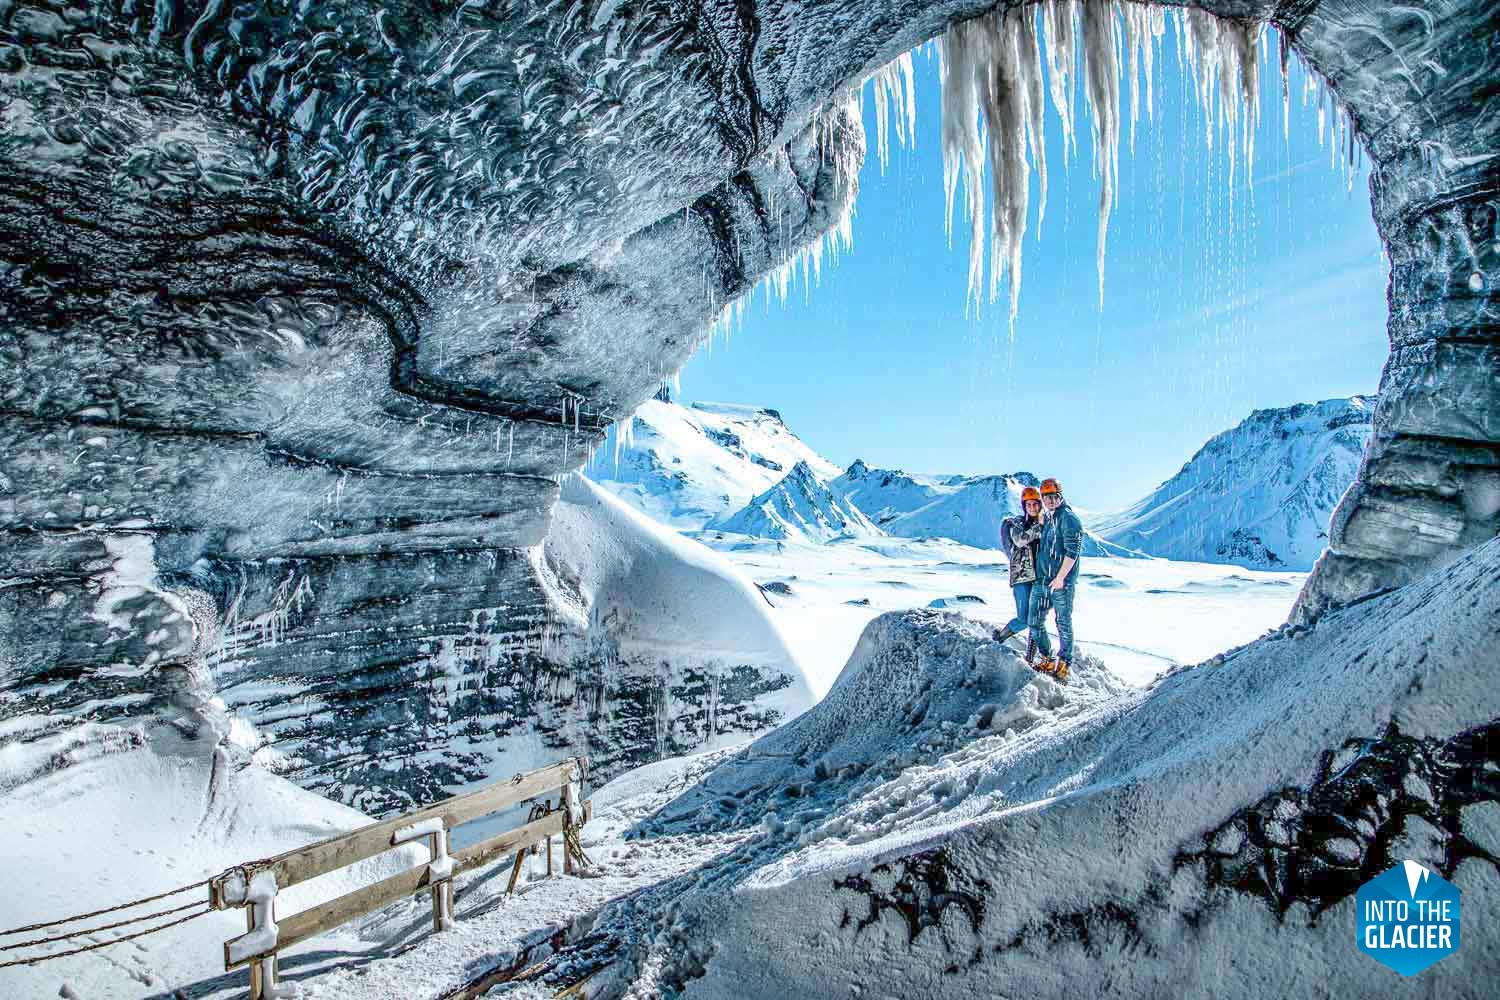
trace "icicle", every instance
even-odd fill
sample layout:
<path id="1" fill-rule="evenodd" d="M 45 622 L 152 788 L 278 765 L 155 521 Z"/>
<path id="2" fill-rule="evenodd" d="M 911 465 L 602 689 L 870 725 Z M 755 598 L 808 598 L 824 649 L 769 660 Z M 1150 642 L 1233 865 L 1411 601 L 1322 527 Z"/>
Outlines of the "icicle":
<path id="1" fill-rule="evenodd" d="M 1289 74 L 1290 44 L 1289 37 L 1285 31 L 1279 31 L 1279 63 L 1281 78 L 1281 86 L 1283 101 L 1283 122 L 1284 142 L 1289 142 Z"/>
<path id="2" fill-rule="evenodd" d="M 1083 7 L 1085 97 L 1091 113 L 1095 160 L 1095 173 L 1101 181 L 1096 259 L 1099 281 L 1099 303 L 1103 304 L 1104 268 L 1109 218 L 1114 206 L 1114 197 L 1118 176 L 1119 137 L 1119 87 L 1120 63 L 1116 37 L 1116 20 L 1113 0 L 1089 0 Z"/>
<path id="3" fill-rule="evenodd" d="M 892 105 L 895 109 L 895 129 L 898 141 L 904 146 L 915 142 L 915 97 L 914 70 L 910 51 L 877 70 L 870 77 L 876 103 L 877 151 L 883 175 L 887 165 L 889 154 L 889 117 Z"/>
<path id="4" fill-rule="evenodd" d="M 1043 148 L 1042 115 L 1033 113 L 1031 103 L 1034 94 L 1039 100 L 1041 91 L 1039 54 L 1034 50 L 1035 36 L 1022 11 L 1012 11 L 1000 18 L 993 40 L 993 64 L 987 75 L 989 91 L 985 104 L 988 159 L 991 176 L 993 260 L 990 295 L 994 300 L 1003 271 L 1009 269 L 1010 283 L 1009 321 L 1013 338 L 1022 275 L 1021 260 L 1029 206 L 1029 167 L 1026 150 Z"/>
<path id="5" fill-rule="evenodd" d="M 1140 89 L 1139 78 L 1141 60 L 1140 56 L 1144 43 L 1146 9 L 1142 4 L 1127 3 L 1122 6 L 1124 29 L 1124 44 L 1127 53 L 1130 97 L 1130 123 L 1129 138 L 1131 154 L 1134 155 L 1136 126 L 1138 120 L 1140 103 L 1139 96 Z"/>
<path id="6" fill-rule="evenodd" d="M 1027 127 L 1028 145 L 1039 178 L 1038 239 L 1045 214 L 1048 192 L 1045 134 L 1045 90 L 1039 38 L 1040 26 L 1036 15 L 1018 12 L 1017 16 L 1025 21 L 1016 33 L 1018 69 L 1025 87 L 1025 98 L 1028 115 Z M 1015 274 L 1019 274 L 1020 243 L 1018 239 L 1016 248 L 1017 257 Z M 1012 298 L 1012 331 L 1017 302 Z M 1017 278 L 1016 293 L 1019 287 Z"/>
<path id="7" fill-rule="evenodd" d="M 1073 0 L 1050 0 L 1042 7 L 1042 15 L 1046 30 L 1046 45 L 1049 88 L 1054 107 L 1062 124 L 1063 134 L 1064 166 L 1068 164 L 1070 154 L 1076 150 L 1076 140 L 1072 112 L 1074 102 L 1073 73 L 1076 62 L 1076 9 Z"/>
<path id="8" fill-rule="evenodd" d="M 1144 40 L 1143 53 L 1146 84 L 1146 104 L 1148 119 L 1154 120 L 1154 87 L 1155 57 L 1157 48 L 1160 44 L 1165 32 L 1165 11 L 1159 7 L 1151 6 L 1145 8 L 1146 13 L 1147 35 Z"/>

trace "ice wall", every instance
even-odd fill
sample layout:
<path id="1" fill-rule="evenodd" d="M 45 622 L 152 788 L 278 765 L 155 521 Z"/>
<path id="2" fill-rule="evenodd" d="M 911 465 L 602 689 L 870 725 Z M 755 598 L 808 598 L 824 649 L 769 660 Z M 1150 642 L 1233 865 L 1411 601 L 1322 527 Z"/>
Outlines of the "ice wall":
<path id="1" fill-rule="evenodd" d="M 464 725 L 500 735 L 491 665 L 515 656 L 533 679 L 572 669 L 549 654 L 548 608 L 525 553 L 545 536 L 560 474 L 578 468 L 609 422 L 629 412 L 684 362 L 713 319 L 756 281 L 816 271 L 825 233 L 845 242 L 863 142 L 849 88 L 875 73 L 885 101 L 905 93 L 899 57 L 993 6 L 976 0 L 852 0 L 811 6 L 761 2 L 703 7 L 536 0 L 451 5 L 14 0 L 0 4 L 0 669 L 6 730 L 20 740 L 59 739 L 84 719 L 130 731 L 142 720 L 211 733 L 224 723 L 214 695 L 246 708 L 266 730 L 299 733 L 288 755 L 307 783 L 380 788 L 375 797 L 415 795 L 504 763 L 481 754 L 437 763 L 422 755 Z M 1375 210 L 1392 255 L 1392 353 L 1362 479 L 1346 500 L 1303 611 L 1401 581 L 1494 533 L 1500 508 L 1496 295 L 1500 256 L 1496 227 L 1496 8 L 1479 0 L 1409 4 L 1208 0 L 1193 7 L 1254 22 L 1272 18 L 1312 67 L 1327 76 L 1375 162 Z M 1043 40 L 1006 17 L 954 30 L 981 43 L 952 72 L 1006 73 L 1010 97 L 984 100 L 985 146 L 960 129 L 967 186 L 982 158 L 995 178 L 1012 177 L 1033 153 L 1018 138 L 1040 109 L 1038 58 L 1055 71 L 1070 46 L 1084 54 L 1083 91 L 1108 151 L 1127 130 L 1121 74 L 1154 54 L 1155 15 L 1095 1 L 1043 8 Z M 992 244 L 1014 280 L 1021 218 L 1010 186 Z M 1234 86 L 1221 40 L 1199 47 L 1205 91 Z M 1072 76 L 1048 72 L 1048 98 L 1074 93 Z M 1242 40 L 1252 32 L 1189 15 L 1189 22 Z"/>

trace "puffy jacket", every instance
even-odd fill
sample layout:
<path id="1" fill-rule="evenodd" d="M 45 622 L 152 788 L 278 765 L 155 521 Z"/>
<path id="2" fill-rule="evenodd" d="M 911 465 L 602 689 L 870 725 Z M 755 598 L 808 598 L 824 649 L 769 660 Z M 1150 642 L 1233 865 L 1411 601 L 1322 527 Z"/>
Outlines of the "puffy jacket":
<path id="1" fill-rule="evenodd" d="M 1002 520 L 1002 539 L 1009 562 L 1010 586 L 1037 580 L 1036 559 L 1043 526 L 1040 519 L 1028 526 L 1024 513 Z"/>
<path id="2" fill-rule="evenodd" d="M 1045 523 L 1041 536 L 1038 554 L 1038 574 L 1048 583 L 1061 568 L 1065 556 L 1071 556 L 1075 561 L 1065 581 L 1066 586 L 1073 584 L 1076 580 L 1079 570 L 1083 533 L 1081 521 L 1065 502 L 1054 511 Z"/>

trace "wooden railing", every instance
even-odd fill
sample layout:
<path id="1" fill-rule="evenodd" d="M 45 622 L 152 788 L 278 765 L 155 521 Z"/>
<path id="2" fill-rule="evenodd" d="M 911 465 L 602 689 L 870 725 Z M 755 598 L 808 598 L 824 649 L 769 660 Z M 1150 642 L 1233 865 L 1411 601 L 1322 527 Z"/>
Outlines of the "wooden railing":
<path id="1" fill-rule="evenodd" d="M 439 931 L 452 927 L 452 879 L 514 851 L 518 873 L 524 852 L 546 840 L 548 847 L 548 869 L 551 873 L 550 837 L 562 834 L 564 872 L 584 861 L 578 851 L 577 831 L 590 817 L 590 805 L 580 792 L 587 759 L 579 757 L 525 774 L 277 856 L 231 869 L 209 881 L 210 905 L 215 909 L 246 908 L 248 932 L 224 944 L 226 970 L 250 966 L 250 1000 L 288 995 L 276 982 L 276 953 L 386 905 L 424 890 L 432 893 L 434 929 Z M 280 890 L 419 840 L 428 842 L 430 862 L 277 921 L 274 900 Z M 560 789 L 560 808 L 532 808 L 533 819 L 521 826 L 450 854 L 449 833 L 459 825 Z"/>

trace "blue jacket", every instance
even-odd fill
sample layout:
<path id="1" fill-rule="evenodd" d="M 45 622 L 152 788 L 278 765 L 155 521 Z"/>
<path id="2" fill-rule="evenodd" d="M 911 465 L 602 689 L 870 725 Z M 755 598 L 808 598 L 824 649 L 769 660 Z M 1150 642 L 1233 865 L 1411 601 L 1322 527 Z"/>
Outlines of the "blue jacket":
<path id="1" fill-rule="evenodd" d="M 1070 586 L 1075 583 L 1079 571 L 1083 533 L 1081 521 L 1065 501 L 1047 520 L 1043 529 L 1038 556 L 1039 580 L 1046 586 L 1055 577 L 1063 562 L 1065 556 L 1072 556 L 1075 561 L 1064 583 Z"/>

